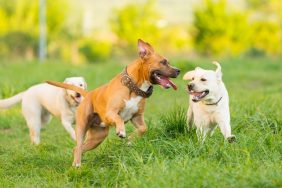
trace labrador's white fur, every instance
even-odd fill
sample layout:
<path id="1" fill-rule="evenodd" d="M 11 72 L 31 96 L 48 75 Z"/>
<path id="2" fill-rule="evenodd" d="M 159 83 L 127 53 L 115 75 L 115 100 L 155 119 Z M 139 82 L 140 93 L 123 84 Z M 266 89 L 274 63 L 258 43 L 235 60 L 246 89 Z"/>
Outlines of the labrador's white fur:
<path id="1" fill-rule="evenodd" d="M 42 83 L 31 87 L 25 91 L 18 94 L 10 98 L 6 99 L 0 100 L 0 109 L 7 109 L 19 102 L 22 101 L 22 112 L 25 119 L 29 128 L 30 134 L 31 142 L 35 144 L 40 144 L 40 131 L 43 125 L 48 123 L 51 119 L 51 114 L 55 116 L 60 118 L 62 123 L 64 127 L 75 141 L 75 132 L 72 126 L 74 122 L 75 118 L 75 112 L 76 108 L 81 101 L 83 97 L 71 90 L 67 90 L 47 84 L 48 83 Z M 71 78 L 66 78 L 64 82 L 70 84 L 80 87 L 87 90 L 87 85 L 83 77 L 69 77 Z"/>
<path id="2" fill-rule="evenodd" d="M 235 141 L 235 136 L 231 134 L 230 118 L 229 105 L 229 98 L 228 93 L 222 80 L 222 76 L 221 67 L 218 62 L 213 62 L 217 67 L 216 71 L 208 70 L 203 69 L 198 67 L 194 70 L 186 73 L 183 78 L 185 80 L 191 80 L 188 85 L 193 86 L 192 89 L 187 88 L 190 95 L 189 106 L 187 114 L 188 123 L 190 129 L 194 123 L 195 127 L 196 125 L 198 139 L 203 142 L 208 134 L 210 137 L 215 129 L 218 125 L 224 138 L 231 142 Z M 204 91 L 208 91 L 207 95 L 202 94 L 203 98 L 195 96 L 195 93 L 200 93 Z"/>

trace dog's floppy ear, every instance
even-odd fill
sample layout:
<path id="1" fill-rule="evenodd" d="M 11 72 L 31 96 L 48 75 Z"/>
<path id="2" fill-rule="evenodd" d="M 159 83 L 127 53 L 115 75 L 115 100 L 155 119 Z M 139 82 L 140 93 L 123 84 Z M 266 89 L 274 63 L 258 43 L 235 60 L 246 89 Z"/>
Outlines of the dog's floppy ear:
<path id="1" fill-rule="evenodd" d="M 140 39 L 138 39 L 138 46 L 139 56 L 143 59 L 147 59 L 154 50 L 152 46 L 148 43 L 147 43 Z"/>
<path id="2" fill-rule="evenodd" d="M 222 73 L 220 64 L 216 61 L 211 62 L 218 67 L 217 68 L 216 71 L 215 69 L 217 79 L 220 80 L 222 79 Z"/>
<path id="3" fill-rule="evenodd" d="M 190 80 L 194 77 L 195 73 L 195 70 L 191 71 L 190 71 L 184 74 L 186 75 L 183 76 L 183 80 Z"/>

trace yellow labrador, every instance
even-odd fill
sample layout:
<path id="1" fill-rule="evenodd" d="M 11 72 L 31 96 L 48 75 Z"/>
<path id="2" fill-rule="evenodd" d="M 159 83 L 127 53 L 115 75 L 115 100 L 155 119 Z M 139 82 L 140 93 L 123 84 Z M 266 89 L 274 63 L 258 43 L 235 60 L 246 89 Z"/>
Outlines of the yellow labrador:
<path id="1" fill-rule="evenodd" d="M 185 80 L 190 80 L 189 84 L 187 85 L 187 89 L 190 96 L 189 104 L 189 108 L 187 114 L 190 129 L 194 123 L 197 129 L 197 133 L 198 139 L 204 142 L 207 135 L 211 135 L 216 127 L 218 125 L 225 139 L 231 142 L 235 141 L 235 136 L 231 134 L 230 118 L 229 105 L 229 98 L 228 93 L 222 79 L 221 65 L 217 62 L 213 62 L 217 67 L 216 71 L 210 70 L 205 70 L 198 67 L 194 70 L 186 73 L 183 78 Z"/>
<path id="2" fill-rule="evenodd" d="M 77 106 L 79 105 L 83 98 L 80 94 L 71 90 L 67 90 L 50 85 L 46 83 L 42 83 L 31 87 L 25 91 L 18 94 L 10 98 L 6 99 L 0 100 L 0 109 L 7 109 L 19 102 L 22 101 L 22 112 L 29 128 L 30 134 L 31 142 L 35 144 L 40 144 L 40 131 L 43 125 L 48 123 L 51 119 L 51 114 L 61 118 L 61 121 L 64 127 L 75 141 L 75 132 L 72 126 L 74 122 L 75 118 L 75 111 Z M 71 78 L 66 78 L 64 82 L 73 85 L 77 86 L 84 89 L 87 89 L 87 85 L 83 77 L 69 77 Z"/>

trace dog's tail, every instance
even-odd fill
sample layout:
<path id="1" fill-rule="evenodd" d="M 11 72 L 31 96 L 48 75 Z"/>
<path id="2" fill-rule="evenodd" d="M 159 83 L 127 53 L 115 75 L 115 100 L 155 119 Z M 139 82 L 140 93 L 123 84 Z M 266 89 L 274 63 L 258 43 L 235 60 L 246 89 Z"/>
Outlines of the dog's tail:
<path id="1" fill-rule="evenodd" d="M 46 81 L 48 84 L 63 88 L 75 91 L 75 92 L 79 93 L 84 97 L 86 96 L 88 92 L 85 90 L 79 87 L 65 83 L 58 82 L 54 81 Z"/>
<path id="2" fill-rule="evenodd" d="M 8 109 L 22 100 L 22 99 L 24 92 L 22 92 L 16 95 L 6 99 L 0 100 L 0 109 Z"/>

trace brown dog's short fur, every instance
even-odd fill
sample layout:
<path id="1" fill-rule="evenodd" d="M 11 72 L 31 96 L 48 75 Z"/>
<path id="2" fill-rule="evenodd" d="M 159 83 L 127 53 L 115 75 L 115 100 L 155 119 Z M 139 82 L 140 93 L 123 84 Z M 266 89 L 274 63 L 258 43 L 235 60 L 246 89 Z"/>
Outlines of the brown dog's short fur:
<path id="1" fill-rule="evenodd" d="M 109 83 L 87 93 L 67 84 L 49 81 L 50 84 L 69 89 L 75 90 L 86 97 L 77 109 L 76 130 L 77 145 L 74 151 L 74 160 L 73 165 L 77 167 L 81 165 L 81 157 L 82 153 L 95 148 L 105 139 L 109 131 L 109 125 L 115 125 L 117 135 L 121 137 L 125 137 L 125 128 L 124 124 L 129 120 L 131 120 L 137 130 L 130 135 L 129 139 L 132 139 L 136 135 L 141 135 L 145 133 L 147 127 L 144 121 L 144 117 L 145 98 L 138 96 L 121 83 L 122 74 L 117 74 Z M 157 81 L 160 79 L 176 78 L 180 71 L 175 68 L 170 66 L 167 60 L 163 57 L 155 52 L 151 45 L 139 39 L 138 42 L 139 54 L 139 58 L 132 63 L 126 68 L 129 75 L 134 81 L 138 87 L 146 91 L 151 84 L 159 84 L 161 85 L 166 88 L 171 87 L 176 87 L 170 82 L 165 82 L 165 84 L 161 84 Z M 131 107 L 128 102 L 130 100 L 131 104 L 137 103 L 137 108 Z M 85 134 L 87 139 L 84 141 Z M 143 87 L 144 85 L 148 87 Z"/>

